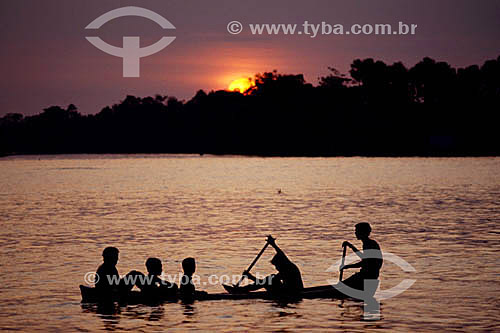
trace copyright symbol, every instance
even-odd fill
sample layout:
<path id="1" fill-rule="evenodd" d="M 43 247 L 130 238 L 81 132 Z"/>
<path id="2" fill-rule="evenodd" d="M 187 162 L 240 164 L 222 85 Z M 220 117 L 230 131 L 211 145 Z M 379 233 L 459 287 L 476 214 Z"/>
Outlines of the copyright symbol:
<path id="1" fill-rule="evenodd" d="M 96 283 L 99 281 L 99 276 L 97 273 L 93 272 L 87 272 L 84 277 L 84 282 L 88 284 L 89 285 Z"/>
<path id="2" fill-rule="evenodd" d="M 227 31 L 231 34 L 237 34 L 241 33 L 243 29 L 243 24 L 238 21 L 232 21 L 228 23 L 227 27 Z"/>

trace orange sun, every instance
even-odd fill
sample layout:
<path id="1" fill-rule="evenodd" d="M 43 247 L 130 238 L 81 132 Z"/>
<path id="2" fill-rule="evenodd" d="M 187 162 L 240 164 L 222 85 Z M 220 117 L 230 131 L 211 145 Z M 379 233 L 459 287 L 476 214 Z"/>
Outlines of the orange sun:
<path id="1" fill-rule="evenodd" d="M 255 84 L 253 80 L 249 78 L 240 78 L 231 82 L 227 89 L 230 91 L 244 93 L 249 89 L 254 86 L 255 86 Z"/>

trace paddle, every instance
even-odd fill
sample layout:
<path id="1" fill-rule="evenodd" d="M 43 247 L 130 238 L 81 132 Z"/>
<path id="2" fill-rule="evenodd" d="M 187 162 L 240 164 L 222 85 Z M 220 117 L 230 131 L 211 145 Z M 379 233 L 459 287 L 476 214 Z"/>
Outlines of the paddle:
<path id="1" fill-rule="evenodd" d="M 341 267 L 344 266 L 346 253 L 347 246 L 343 246 L 343 251 L 341 263 Z M 340 271 L 339 278 L 339 282 L 341 282 L 343 277 L 343 271 L 345 270 L 341 269 Z"/>
<path id="2" fill-rule="evenodd" d="M 248 271 L 249 272 L 260 258 L 268 246 L 269 244 L 270 243 L 266 241 L 266 243 L 264 246 L 253 261 L 249 266 L 246 271 Z M 242 276 L 238 282 L 235 286 L 235 287 L 239 287 L 239 286 L 244 279 L 246 277 Z"/>

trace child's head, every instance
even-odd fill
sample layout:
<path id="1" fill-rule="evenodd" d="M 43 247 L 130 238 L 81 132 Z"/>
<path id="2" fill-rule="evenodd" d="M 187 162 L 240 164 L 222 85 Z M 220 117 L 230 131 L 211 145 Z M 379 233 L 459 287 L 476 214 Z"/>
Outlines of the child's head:
<path id="1" fill-rule="evenodd" d="M 196 267 L 195 259 L 190 257 L 186 258 L 182 261 L 182 267 L 184 271 L 185 274 L 190 276 L 191 275 L 195 273 Z"/>
<path id="2" fill-rule="evenodd" d="M 152 275 L 161 275 L 162 273 L 162 264 L 160 259 L 156 258 L 148 258 L 145 264 L 149 274 Z"/>
<path id="3" fill-rule="evenodd" d="M 357 239 L 361 240 L 364 239 L 368 238 L 372 230 L 370 224 L 366 222 L 362 222 L 355 225 L 355 232 Z"/>
<path id="4" fill-rule="evenodd" d="M 107 247 L 103 250 L 102 254 L 104 263 L 114 265 L 116 265 L 118 261 L 119 255 L 119 250 L 115 247 Z"/>

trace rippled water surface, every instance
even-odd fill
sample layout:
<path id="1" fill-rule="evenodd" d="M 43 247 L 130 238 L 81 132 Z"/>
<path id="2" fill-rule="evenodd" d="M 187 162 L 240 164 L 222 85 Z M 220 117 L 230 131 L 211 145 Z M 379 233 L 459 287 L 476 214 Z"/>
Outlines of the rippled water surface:
<path id="1" fill-rule="evenodd" d="M 13 157 L 0 159 L 0 328 L 13 330 L 70 331 L 120 330 L 127 331 L 201 330 L 242 331 L 375 331 L 386 330 L 409 331 L 489 331 L 500 330 L 500 158 L 397 158 L 261 158 L 194 156 L 94 156 L 77 156 Z M 381 274 L 381 290 L 390 289 L 405 279 L 417 279 L 411 288 L 399 296 L 381 301 L 381 321 L 362 321 L 363 306 L 360 302 L 322 299 L 286 304 L 257 300 L 195 302 L 191 305 L 176 303 L 157 306 L 127 306 L 110 313 L 80 303 L 79 284 L 84 284 L 84 273 L 95 271 L 101 260 L 101 251 L 105 246 L 114 245 L 120 249 L 119 273 L 124 274 L 132 269 L 144 270 L 145 258 L 155 255 L 163 260 L 165 273 L 179 274 L 181 259 L 196 256 L 201 283 L 198 289 L 222 293 L 222 287 L 208 284 L 208 276 L 241 273 L 264 244 L 267 233 L 277 237 L 277 242 L 300 268 L 306 286 L 323 285 L 330 279 L 337 279 L 337 272 L 325 272 L 340 257 L 342 240 L 349 240 L 358 245 L 353 233 L 354 223 L 361 221 L 370 221 L 374 230 L 372 235 L 386 252 L 394 253 L 412 265 L 417 272 L 406 272 L 386 259 Z M 268 250 L 252 271 L 264 274 L 274 272 L 269 262 L 274 251 Z"/>

